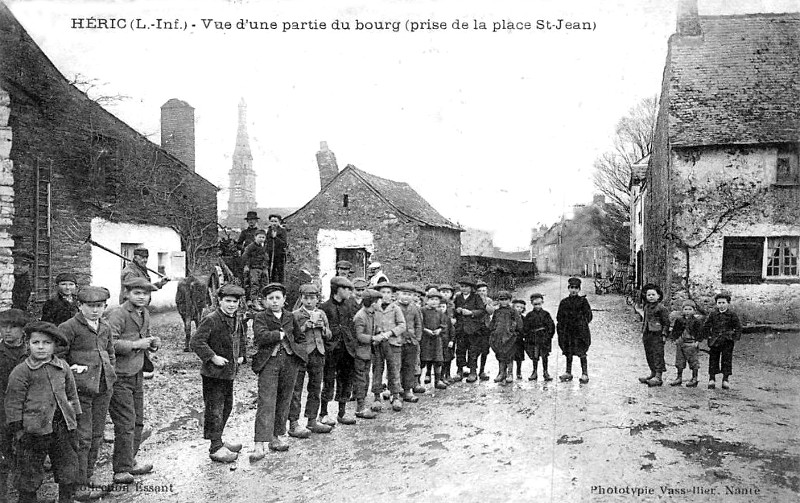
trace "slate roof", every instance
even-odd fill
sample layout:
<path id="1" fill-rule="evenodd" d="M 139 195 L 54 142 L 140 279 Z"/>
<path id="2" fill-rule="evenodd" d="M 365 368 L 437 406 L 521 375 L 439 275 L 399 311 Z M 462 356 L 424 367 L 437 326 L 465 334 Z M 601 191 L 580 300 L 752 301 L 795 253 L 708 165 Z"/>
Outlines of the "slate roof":
<path id="1" fill-rule="evenodd" d="M 669 76 L 669 136 L 673 146 L 686 146 L 796 142 L 800 139 L 800 13 L 787 14 L 755 14 L 731 16 L 699 16 L 702 36 L 687 36 L 673 35 L 670 41 L 670 54 L 665 75 Z"/>

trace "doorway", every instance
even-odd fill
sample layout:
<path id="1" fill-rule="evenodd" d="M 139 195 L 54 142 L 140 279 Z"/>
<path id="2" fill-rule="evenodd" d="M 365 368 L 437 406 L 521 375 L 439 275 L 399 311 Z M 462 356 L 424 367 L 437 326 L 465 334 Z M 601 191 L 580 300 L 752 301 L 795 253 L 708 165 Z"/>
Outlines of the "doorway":
<path id="1" fill-rule="evenodd" d="M 366 278 L 367 261 L 369 260 L 369 254 L 365 248 L 336 248 L 336 262 L 342 260 L 346 260 L 351 263 L 353 267 L 352 271 L 351 278 Z"/>

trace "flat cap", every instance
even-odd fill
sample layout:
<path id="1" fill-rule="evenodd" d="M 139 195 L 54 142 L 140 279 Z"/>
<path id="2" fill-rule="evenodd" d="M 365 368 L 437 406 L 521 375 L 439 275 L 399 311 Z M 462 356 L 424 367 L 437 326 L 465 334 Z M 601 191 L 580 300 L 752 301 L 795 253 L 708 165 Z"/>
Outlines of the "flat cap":
<path id="1" fill-rule="evenodd" d="M 77 284 L 77 278 L 75 274 L 70 272 L 62 272 L 57 275 L 55 279 L 56 284 L 63 282 L 71 282 Z"/>
<path id="2" fill-rule="evenodd" d="M 426 294 L 427 299 L 428 298 L 437 298 L 441 300 L 442 299 L 442 295 L 440 292 L 436 291 L 431 291 Z"/>
<path id="3" fill-rule="evenodd" d="M 271 293 L 277 291 L 281 291 L 285 296 L 286 290 L 284 285 L 280 283 L 274 282 L 268 284 L 263 288 L 261 293 L 265 297 Z"/>
<path id="4" fill-rule="evenodd" d="M 687 299 L 682 302 L 682 307 L 691 307 L 695 309 L 697 308 L 697 307 L 696 303 L 692 300 L 691 299 Z"/>
<path id="5" fill-rule="evenodd" d="M 527 305 L 526 301 L 522 299 L 513 299 L 512 302 L 512 304 L 520 304 Z"/>
<path id="6" fill-rule="evenodd" d="M 537 298 L 542 299 L 544 299 L 544 295 L 541 293 L 536 292 L 532 294 L 531 293 L 530 299 L 533 300 Z"/>
<path id="7" fill-rule="evenodd" d="M 394 292 L 398 290 L 398 287 L 393 284 L 389 282 L 384 282 L 376 285 L 375 288 L 379 291 L 385 288 L 389 288 L 390 289 Z"/>
<path id="8" fill-rule="evenodd" d="M 581 286 L 581 282 L 580 278 L 572 277 L 568 279 L 568 286 L 570 287 L 577 286 L 575 287 L 579 287 Z"/>
<path id="9" fill-rule="evenodd" d="M 461 278 L 458 283 L 461 285 L 465 285 L 470 286 L 474 288 L 476 284 L 474 280 L 470 278 Z"/>
<path id="10" fill-rule="evenodd" d="M 330 281 L 330 285 L 332 289 L 341 287 L 342 288 L 346 288 L 353 289 L 353 283 L 348 279 L 344 277 L 338 276 L 333 276 Z"/>
<path id="11" fill-rule="evenodd" d="M 368 287 L 369 283 L 363 278 L 357 278 L 352 281 L 353 285 L 354 288 L 359 289 L 364 289 Z"/>
<path id="12" fill-rule="evenodd" d="M 487 287 L 488 289 L 488 285 L 485 281 L 481 280 L 478 280 L 475 284 L 475 288 Z"/>
<path id="13" fill-rule="evenodd" d="M 259 229 L 255 231 L 254 236 L 261 235 L 267 235 L 267 233 L 265 229 Z"/>
<path id="14" fill-rule="evenodd" d="M 361 296 L 365 299 L 372 299 L 376 300 L 382 298 L 382 297 L 381 293 L 373 289 L 366 289 L 363 295 Z"/>
<path id="15" fill-rule="evenodd" d="M 245 290 L 239 286 L 232 283 L 226 283 L 221 286 L 217 291 L 217 297 L 222 298 L 226 296 L 230 296 L 240 298 L 245 295 Z"/>
<path id="16" fill-rule="evenodd" d="M 57 326 L 49 322 L 39 321 L 33 321 L 26 325 L 24 329 L 26 334 L 29 338 L 35 332 L 45 334 L 52 338 L 55 342 L 66 346 L 68 343 L 67 339 Z"/>
<path id="17" fill-rule="evenodd" d="M 513 298 L 510 292 L 505 290 L 502 290 L 497 293 L 496 298 L 497 300 L 501 300 L 505 299 L 509 300 Z"/>
<path id="18" fill-rule="evenodd" d="M 371 262 L 368 267 L 369 270 L 376 269 L 378 269 L 382 267 L 380 263 L 376 261 L 375 262 Z"/>
<path id="19" fill-rule="evenodd" d="M 78 300 L 83 303 L 94 302 L 104 302 L 110 298 L 110 292 L 105 287 L 93 286 L 83 286 L 77 293 Z"/>
<path id="20" fill-rule="evenodd" d="M 319 289 L 315 284 L 307 283 L 309 284 L 304 284 L 299 287 L 299 293 L 302 295 L 319 295 Z"/>
<path id="21" fill-rule="evenodd" d="M 419 292 L 416 286 L 410 283 L 401 283 L 397 285 L 396 290 L 399 291 L 415 293 Z M 385 285 L 381 285 L 381 287 L 383 286 Z"/>
<path id="22" fill-rule="evenodd" d="M 7 325 L 19 327 L 23 327 L 28 324 L 31 320 L 27 313 L 19 309 L 13 308 L 0 312 L 0 325 Z"/>
<path id="23" fill-rule="evenodd" d="M 448 291 L 452 292 L 454 291 L 454 287 L 449 284 L 446 283 L 439 286 L 438 289 L 440 291 L 448 290 Z"/>
<path id="24" fill-rule="evenodd" d="M 136 277 L 128 280 L 123 283 L 124 287 L 129 290 L 137 289 L 141 289 L 152 292 L 158 290 L 158 288 L 152 284 L 146 279 L 141 277 Z"/>
<path id="25" fill-rule="evenodd" d="M 341 260 L 336 263 L 335 267 L 338 269 L 352 269 L 352 263 L 346 260 Z"/>
<path id="26" fill-rule="evenodd" d="M 133 254 L 136 255 L 144 257 L 148 257 L 149 255 L 149 250 L 146 248 L 140 248 L 142 247 L 134 249 Z"/>

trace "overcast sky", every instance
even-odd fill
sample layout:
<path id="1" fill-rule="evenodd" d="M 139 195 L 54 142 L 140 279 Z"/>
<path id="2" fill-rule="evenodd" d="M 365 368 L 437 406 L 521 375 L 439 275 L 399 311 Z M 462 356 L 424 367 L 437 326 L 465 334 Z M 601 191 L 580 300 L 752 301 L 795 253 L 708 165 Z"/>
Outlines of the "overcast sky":
<path id="1" fill-rule="evenodd" d="M 412 1 L 360 2 L 125 1 L 110 2 L 5 0 L 14 14 L 54 63 L 68 77 L 78 73 L 105 83 L 104 92 L 131 97 L 111 110 L 136 129 L 159 142 L 160 106 L 170 98 L 184 99 L 196 109 L 196 171 L 226 189 L 237 127 L 237 103 L 246 99 L 259 206 L 301 206 L 320 189 L 315 157 L 321 140 L 327 141 L 342 169 L 347 163 L 382 177 L 407 182 L 445 216 L 466 226 L 495 231 L 495 245 L 511 250 L 527 246 L 531 227 L 554 222 L 566 208 L 592 200 L 592 161 L 610 146 L 617 120 L 643 98 L 659 92 L 669 35 L 675 30 L 675 0 Z M 159 18 L 189 24 L 188 30 L 73 30 L 72 17 L 142 18 L 146 25 Z M 700 1 L 700 14 L 784 11 L 800 11 L 800 0 Z M 597 23 L 595 31 L 521 30 L 492 32 L 493 21 L 556 21 L 560 19 Z M 278 22 L 278 29 L 254 31 L 204 29 L 202 18 L 235 22 L 240 19 Z M 328 22 L 328 29 L 281 32 L 284 20 Z M 356 31 L 355 22 L 401 21 L 400 31 Z M 407 32 L 405 20 L 446 22 L 447 30 Z M 474 18 L 486 22 L 487 30 L 454 30 L 451 24 L 457 19 L 473 25 Z M 351 31 L 333 31 L 329 24 L 336 19 L 351 21 Z M 227 192 L 220 194 L 220 209 L 226 208 Z"/>

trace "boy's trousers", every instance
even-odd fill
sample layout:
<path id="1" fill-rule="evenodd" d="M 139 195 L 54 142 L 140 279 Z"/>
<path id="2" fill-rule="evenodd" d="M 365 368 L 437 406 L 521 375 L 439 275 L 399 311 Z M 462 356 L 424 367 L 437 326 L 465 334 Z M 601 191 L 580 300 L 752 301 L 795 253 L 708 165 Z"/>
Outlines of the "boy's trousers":
<path id="1" fill-rule="evenodd" d="M 683 342 L 679 338 L 676 342 L 676 346 L 675 365 L 678 370 L 682 370 L 686 367 L 687 363 L 690 369 L 695 370 L 699 369 L 699 350 L 694 342 L 690 343 Z"/>
<path id="2" fill-rule="evenodd" d="M 294 355 L 288 355 L 281 343 L 277 354 L 269 359 L 258 375 L 258 403 L 255 424 L 255 442 L 270 442 L 274 436 L 285 435 L 290 406 L 298 373 L 302 360 Z"/>
<path id="3" fill-rule="evenodd" d="M 264 270 L 259 268 L 251 268 L 249 271 L 249 300 L 254 302 L 257 300 L 260 293 L 262 284 L 262 280 L 264 277 Z"/>
<path id="4" fill-rule="evenodd" d="M 76 451 L 77 441 L 75 431 L 69 431 L 62 415 L 58 411 L 53 421 L 53 432 L 45 435 L 37 435 L 25 433 L 16 443 L 15 468 L 14 472 L 15 486 L 20 492 L 36 492 L 46 478 L 44 467 L 45 457 L 49 455 L 51 462 L 55 481 L 60 484 L 78 484 L 78 463 Z"/>
<path id="5" fill-rule="evenodd" d="M 488 355 L 489 339 L 481 332 L 467 336 L 466 335 L 467 355 L 467 366 L 471 369 L 478 369 L 478 357 L 483 354 L 485 350 Z"/>
<path id="6" fill-rule="evenodd" d="M 467 353 L 468 355 L 468 337 L 462 332 L 458 332 L 455 336 L 455 357 L 457 366 L 457 370 L 460 370 L 468 364 Z"/>
<path id="7" fill-rule="evenodd" d="M 326 353 L 325 358 L 323 385 L 321 400 L 326 403 L 335 398 L 336 401 L 341 403 L 348 402 L 353 392 L 353 375 L 354 359 L 347 351 L 343 342 L 331 351 Z"/>
<path id="8" fill-rule="evenodd" d="M 212 452 L 223 446 L 222 437 L 225 426 L 232 410 L 233 400 L 233 379 L 219 379 L 206 376 L 202 376 L 202 388 L 204 404 L 204 438 L 211 441 Z"/>
<path id="9" fill-rule="evenodd" d="M 419 343 L 414 342 L 412 343 L 407 343 L 402 346 L 401 359 L 401 385 L 404 390 L 411 390 L 417 385 L 416 376 L 416 371 L 419 367 Z"/>
<path id="10" fill-rule="evenodd" d="M 112 463 L 114 473 L 128 472 L 135 466 L 135 458 L 138 452 L 141 441 L 143 426 L 143 375 L 141 369 L 137 374 L 130 376 L 118 376 L 114 384 L 109 408 L 109 412 L 114 425 L 115 436 L 114 441 L 114 449 Z"/>
<path id="11" fill-rule="evenodd" d="M 307 396 L 305 408 L 305 417 L 309 419 L 315 419 L 319 413 L 321 390 L 325 365 L 325 355 L 322 354 L 315 348 L 312 353 L 308 355 L 308 361 L 304 365 L 300 363 L 295 384 L 288 417 L 290 421 L 297 421 L 300 417 L 302 392 L 306 374 L 308 374 Z"/>
<path id="12" fill-rule="evenodd" d="M 107 389 L 104 379 L 100 379 L 100 392 L 96 395 L 80 392 L 78 396 L 83 413 L 77 416 L 77 451 L 78 467 L 77 471 L 78 483 L 88 483 L 94 472 L 99 452 L 103 442 L 104 431 L 113 389 Z"/>
<path id="13" fill-rule="evenodd" d="M 383 381 L 384 365 L 387 370 L 387 374 L 388 388 L 392 394 L 399 394 L 402 390 L 400 373 L 402 357 L 402 347 L 391 345 L 386 340 L 378 344 L 373 345 L 372 352 L 372 393 L 377 394 L 383 391 L 382 385 Z"/>
<path id="14" fill-rule="evenodd" d="M 354 361 L 354 389 L 353 393 L 355 398 L 358 400 L 366 398 L 367 390 L 369 382 L 370 364 L 371 360 L 366 360 L 356 357 Z"/>
<path id="15" fill-rule="evenodd" d="M 734 341 L 727 340 L 716 346 L 710 346 L 709 350 L 709 376 L 712 377 L 721 372 L 724 376 L 728 376 L 732 375 L 732 357 L 734 346 Z"/>
<path id="16" fill-rule="evenodd" d="M 648 332 L 643 335 L 643 341 L 646 358 L 650 371 L 654 373 L 667 371 L 664 357 L 664 344 L 663 337 L 661 332 Z"/>

